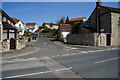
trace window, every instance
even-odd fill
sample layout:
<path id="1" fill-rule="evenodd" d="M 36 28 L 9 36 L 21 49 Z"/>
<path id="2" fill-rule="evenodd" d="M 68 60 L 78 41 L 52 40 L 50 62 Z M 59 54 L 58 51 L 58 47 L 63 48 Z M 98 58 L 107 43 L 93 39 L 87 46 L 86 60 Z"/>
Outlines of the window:
<path id="1" fill-rule="evenodd" d="M 19 27 L 21 27 L 21 24 L 19 24 Z"/>

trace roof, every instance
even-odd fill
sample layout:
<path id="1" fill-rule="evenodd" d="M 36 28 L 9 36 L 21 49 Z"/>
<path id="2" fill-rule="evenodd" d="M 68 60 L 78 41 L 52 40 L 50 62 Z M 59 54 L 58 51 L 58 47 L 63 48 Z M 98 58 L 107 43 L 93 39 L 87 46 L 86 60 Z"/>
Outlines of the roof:
<path id="1" fill-rule="evenodd" d="M 12 18 L 12 20 L 16 23 L 18 23 L 20 21 L 24 24 L 22 21 L 16 18 Z"/>
<path id="2" fill-rule="evenodd" d="M 14 24 L 16 23 L 10 18 L 12 17 L 9 17 L 0 7 L 0 13 L 2 13 L 2 17 L 6 17 L 8 19 Z"/>
<path id="3" fill-rule="evenodd" d="M 76 21 L 86 19 L 86 17 L 81 17 L 79 18 L 74 18 L 68 20 L 70 21 Z"/>
<path id="4" fill-rule="evenodd" d="M 56 25 L 52 23 L 48 23 L 46 22 L 44 23 L 42 24 L 45 25 L 47 24 L 48 25 Z"/>
<path id="5" fill-rule="evenodd" d="M 120 8 L 117 8 L 105 6 L 99 6 L 107 9 L 108 9 L 113 12 L 119 12 L 120 14 Z"/>
<path id="6" fill-rule="evenodd" d="M 60 29 L 63 30 L 71 30 L 71 25 L 69 24 L 60 24 Z"/>
<path id="7" fill-rule="evenodd" d="M 1 23 L 3 24 L 3 29 L 7 29 L 16 30 L 16 28 L 15 28 L 6 22 Z"/>
<path id="8" fill-rule="evenodd" d="M 38 29 L 34 32 L 39 32 L 43 29 Z"/>
<path id="9" fill-rule="evenodd" d="M 42 23 L 45 24 L 53 24 L 51 23 Z"/>
<path id="10" fill-rule="evenodd" d="M 36 25 L 38 23 L 26 23 L 26 25 L 29 25 L 27 26 L 32 25 Z"/>
<path id="11" fill-rule="evenodd" d="M 31 29 L 36 29 L 34 28 L 28 28 Z"/>

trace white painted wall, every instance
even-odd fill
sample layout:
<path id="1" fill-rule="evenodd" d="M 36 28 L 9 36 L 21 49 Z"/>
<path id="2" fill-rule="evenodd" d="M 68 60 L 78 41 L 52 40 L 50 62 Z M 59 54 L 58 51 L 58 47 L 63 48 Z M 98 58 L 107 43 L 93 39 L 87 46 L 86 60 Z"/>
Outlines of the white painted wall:
<path id="1" fill-rule="evenodd" d="M 33 31 L 33 34 L 39 27 L 36 23 L 35 28 Z"/>
<path id="2" fill-rule="evenodd" d="M 17 29 L 21 28 L 22 30 L 20 33 L 19 31 L 19 35 L 23 35 L 25 30 L 25 25 L 21 22 L 23 21 L 20 21 L 14 25 L 18 28 Z"/>
<path id="3" fill-rule="evenodd" d="M 67 35 L 71 34 L 71 31 L 62 31 L 61 34 L 61 38 L 66 39 L 67 37 Z"/>

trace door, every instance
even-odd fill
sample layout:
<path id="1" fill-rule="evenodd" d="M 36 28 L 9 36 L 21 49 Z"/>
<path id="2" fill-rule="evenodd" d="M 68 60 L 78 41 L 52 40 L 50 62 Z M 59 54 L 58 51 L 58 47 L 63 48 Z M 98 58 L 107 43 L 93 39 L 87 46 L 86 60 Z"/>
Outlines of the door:
<path id="1" fill-rule="evenodd" d="M 107 39 L 106 44 L 108 46 L 112 45 L 111 44 L 111 34 L 107 34 L 106 41 Z"/>
<path id="2" fill-rule="evenodd" d="M 11 38 L 10 41 L 10 51 L 12 49 L 16 49 L 16 40 L 13 38 Z"/>

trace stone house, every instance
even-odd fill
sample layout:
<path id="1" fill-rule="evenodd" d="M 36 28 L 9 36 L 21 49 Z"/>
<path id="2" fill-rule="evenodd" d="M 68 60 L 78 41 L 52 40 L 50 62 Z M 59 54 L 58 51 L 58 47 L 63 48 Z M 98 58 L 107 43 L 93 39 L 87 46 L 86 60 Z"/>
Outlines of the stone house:
<path id="1" fill-rule="evenodd" d="M 69 24 L 60 24 L 59 28 L 58 29 L 58 37 L 60 41 L 64 41 L 66 44 L 67 40 L 67 36 L 71 34 L 71 25 Z"/>
<path id="2" fill-rule="evenodd" d="M 17 35 L 22 36 L 23 36 L 25 30 L 25 26 L 23 22 L 20 20 L 16 18 L 12 18 L 12 19 L 15 23 L 15 27 L 17 28 L 19 34 Z"/>
<path id="3" fill-rule="evenodd" d="M 27 31 L 32 32 L 30 33 L 34 33 L 39 27 L 37 23 L 26 23 L 25 26 Z"/>
<path id="4" fill-rule="evenodd" d="M 11 19 L 13 18 L 9 17 L 1 8 L 0 13 L 2 16 L 0 18 L 0 22 L 1 26 L 0 24 L 1 30 L 0 29 L 1 33 L 0 36 L 1 34 L 1 39 L 0 37 L 1 41 L 0 43 L 1 47 L 0 52 L 7 52 L 13 49 L 20 49 L 24 47 L 25 47 L 25 43 L 24 40 L 18 40 L 18 39 L 17 35 L 18 37 L 17 30 L 15 24 L 15 22 Z"/>
<path id="5" fill-rule="evenodd" d="M 87 32 L 82 31 L 85 33 L 79 32 L 79 34 L 72 35 L 69 37 L 68 38 L 69 43 L 80 44 L 82 44 L 80 43 L 89 45 L 98 46 L 114 46 L 119 44 L 120 38 L 120 31 L 119 33 L 120 27 L 119 23 L 120 21 L 120 8 L 109 7 L 107 6 L 102 6 L 102 2 L 96 2 L 96 6 L 94 10 L 86 22 L 82 22 L 84 23 L 79 26 L 87 29 L 85 30 L 90 30 Z M 74 38 L 74 41 L 72 41 L 73 39 L 71 38 Z M 81 32 L 81 27 L 80 30 Z"/>
<path id="6" fill-rule="evenodd" d="M 118 43 L 120 39 L 119 37 L 120 33 L 119 31 L 120 29 L 119 23 L 120 19 L 120 8 L 109 7 L 107 6 L 102 6 L 102 2 L 96 2 L 96 7 L 92 13 L 88 20 L 89 20 L 89 23 L 90 27 L 94 29 L 94 32 L 98 33 L 97 34 L 95 41 L 95 44 L 93 45 L 104 46 L 113 46 L 118 45 Z"/>
<path id="7" fill-rule="evenodd" d="M 2 33 L 2 39 L 1 37 L 2 41 L 5 39 L 11 39 L 12 38 L 17 39 L 17 29 L 15 27 L 15 22 L 10 18 L 12 17 L 9 17 L 1 8 L 1 12 L 0 13 L 2 13 L 2 18 L 1 16 L 2 20 L 1 19 L 2 27 L 2 31 L 1 29 Z"/>

